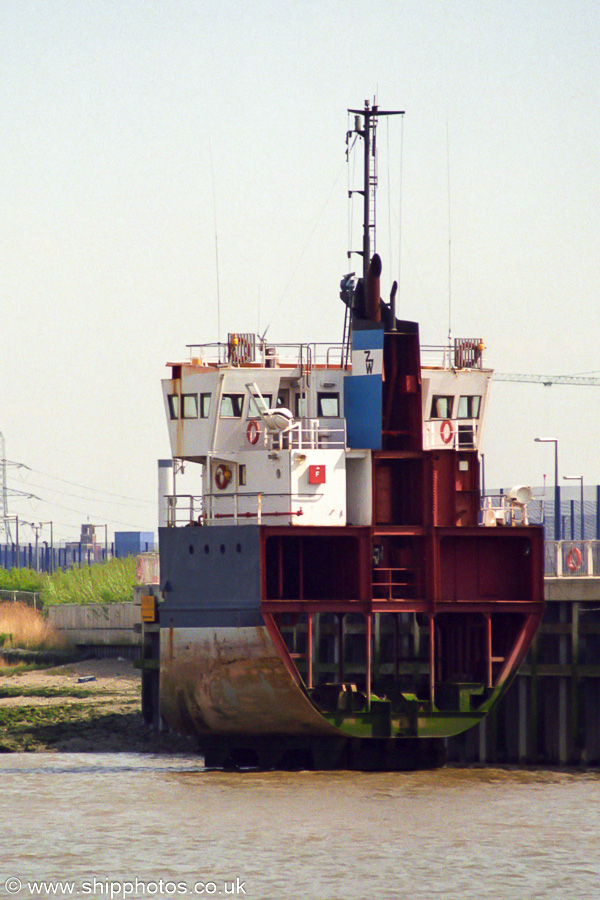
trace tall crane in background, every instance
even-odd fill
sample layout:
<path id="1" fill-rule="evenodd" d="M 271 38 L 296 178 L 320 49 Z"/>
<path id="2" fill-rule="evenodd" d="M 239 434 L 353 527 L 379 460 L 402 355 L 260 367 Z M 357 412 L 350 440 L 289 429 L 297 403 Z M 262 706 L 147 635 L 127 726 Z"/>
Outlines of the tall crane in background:
<path id="1" fill-rule="evenodd" d="M 495 381 L 536 383 L 540 383 L 546 386 L 551 386 L 554 384 L 562 384 L 584 386 L 600 386 L 600 376 L 564 375 L 540 375 L 494 373 L 491 380 Z"/>

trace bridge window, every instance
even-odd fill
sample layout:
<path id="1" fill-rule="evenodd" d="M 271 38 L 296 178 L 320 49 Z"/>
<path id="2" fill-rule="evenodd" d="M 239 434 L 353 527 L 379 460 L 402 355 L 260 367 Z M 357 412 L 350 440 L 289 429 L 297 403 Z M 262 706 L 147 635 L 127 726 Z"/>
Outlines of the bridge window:
<path id="1" fill-rule="evenodd" d="M 181 394 L 181 418 L 188 419 L 198 418 L 198 395 L 195 393 Z"/>
<path id="2" fill-rule="evenodd" d="M 480 413 L 481 399 L 481 395 L 473 395 L 471 396 L 461 396 L 459 400 L 458 413 L 458 419 L 473 419 L 478 418 Z"/>
<path id="3" fill-rule="evenodd" d="M 179 418 L 180 399 L 178 394 L 172 394 L 167 396 L 169 412 L 170 419 L 174 420 Z"/>
<path id="4" fill-rule="evenodd" d="M 308 405 L 306 396 L 299 393 L 295 395 L 295 414 L 296 418 L 300 418 L 308 416 Z"/>
<path id="5" fill-rule="evenodd" d="M 250 398 L 248 416 L 250 418 L 259 416 L 259 408 L 261 412 L 266 412 L 266 410 L 271 408 L 272 400 L 272 394 L 263 394 L 262 396 L 266 406 L 262 405 L 259 395 L 254 395 Z"/>
<path id="6" fill-rule="evenodd" d="M 454 397 L 451 395 L 433 395 L 430 417 L 432 419 L 448 419 L 452 418 L 452 410 Z"/>
<path id="7" fill-rule="evenodd" d="M 223 418 L 241 418 L 243 409 L 244 394 L 222 394 L 220 416 Z"/>
<path id="8" fill-rule="evenodd" d="M 318 417 L 329 418 L 335 418 L 339 417 L 339 394 L 330 392 L 318 392 L 317 399 L 317 413 Z"/>
<path id="9" fill-rule="evenodd" d="M 211 393 L 201 393 L 200 396 L 200 418 L 208 418 L 210 413 L 211 397 Z"/>

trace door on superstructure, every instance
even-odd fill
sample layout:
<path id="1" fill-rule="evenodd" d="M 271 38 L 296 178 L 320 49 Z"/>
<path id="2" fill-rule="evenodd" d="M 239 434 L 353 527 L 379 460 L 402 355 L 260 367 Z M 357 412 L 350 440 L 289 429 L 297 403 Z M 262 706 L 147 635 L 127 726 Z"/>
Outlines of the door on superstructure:
<path id="1" fill-rule="evenodd" d="M 374 520 L 376 525 L 389 524 L 393 524 L 392 470 L 390 465 L 379 465 L 375 466 L 375 497 Z"/>

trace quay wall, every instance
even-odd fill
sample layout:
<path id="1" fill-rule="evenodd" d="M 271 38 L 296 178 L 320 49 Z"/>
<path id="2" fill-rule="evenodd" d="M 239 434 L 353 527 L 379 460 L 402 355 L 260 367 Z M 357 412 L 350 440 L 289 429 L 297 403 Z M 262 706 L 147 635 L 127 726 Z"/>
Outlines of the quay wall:
<path id="1" fill-rule="evenodd" d="M 545 578 L 546 610 L 542 624 L 526 659 L 509 690 L 494 712 L 475 729 L 448 741 L 448 756 L 451 761 L 470 763 L 501 763 L 551 765 L 600 766 L 600 577 L 563 577 Z"/>
<path id="2" fill-rule="evenodd" d="M 447 740 L 448 760 L 462 763 L 600 766 L 600 577 L 562 577 L 545 578 L 546 611 L 542 624 L 524 664 L 497 709 L 480 725 L 465 734 Z M 137 602 L 105 605 L 70 605 L 49 607 L 48 622 L 67 635 L 73 644 L 98 656 L 121 656 L 138 659 L 142 651 L 140 604 L 138 596 Z M 147 640 L 157 637 L 148 633 Z"/>
<path id="3" fill-rule="evenodd" d="M 65 635 L 71 644 L 100 657 L 122 656 L 126 658 L 137 659 L 141 654 L 141 624 L 139 603 L 127 602 L 126 603 L 77 605 L 73 604 L 55 605 L 48 607 L 47 617 L 50 625 Z"/>

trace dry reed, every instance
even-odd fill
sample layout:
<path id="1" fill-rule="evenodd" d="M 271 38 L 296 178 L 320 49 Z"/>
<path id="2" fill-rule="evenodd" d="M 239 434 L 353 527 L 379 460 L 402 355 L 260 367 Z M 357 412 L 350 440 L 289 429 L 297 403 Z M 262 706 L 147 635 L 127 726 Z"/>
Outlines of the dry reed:
<path id="1" fill-rule="evenodd" d="M 6 647 L 33 650 L 45 650 L 65 647 L 66 642 L 63 636 L 50 626 L 41 614 L 28 605 L 21 603 L 4 602 L 0 604 L 0 643 Z"/>

